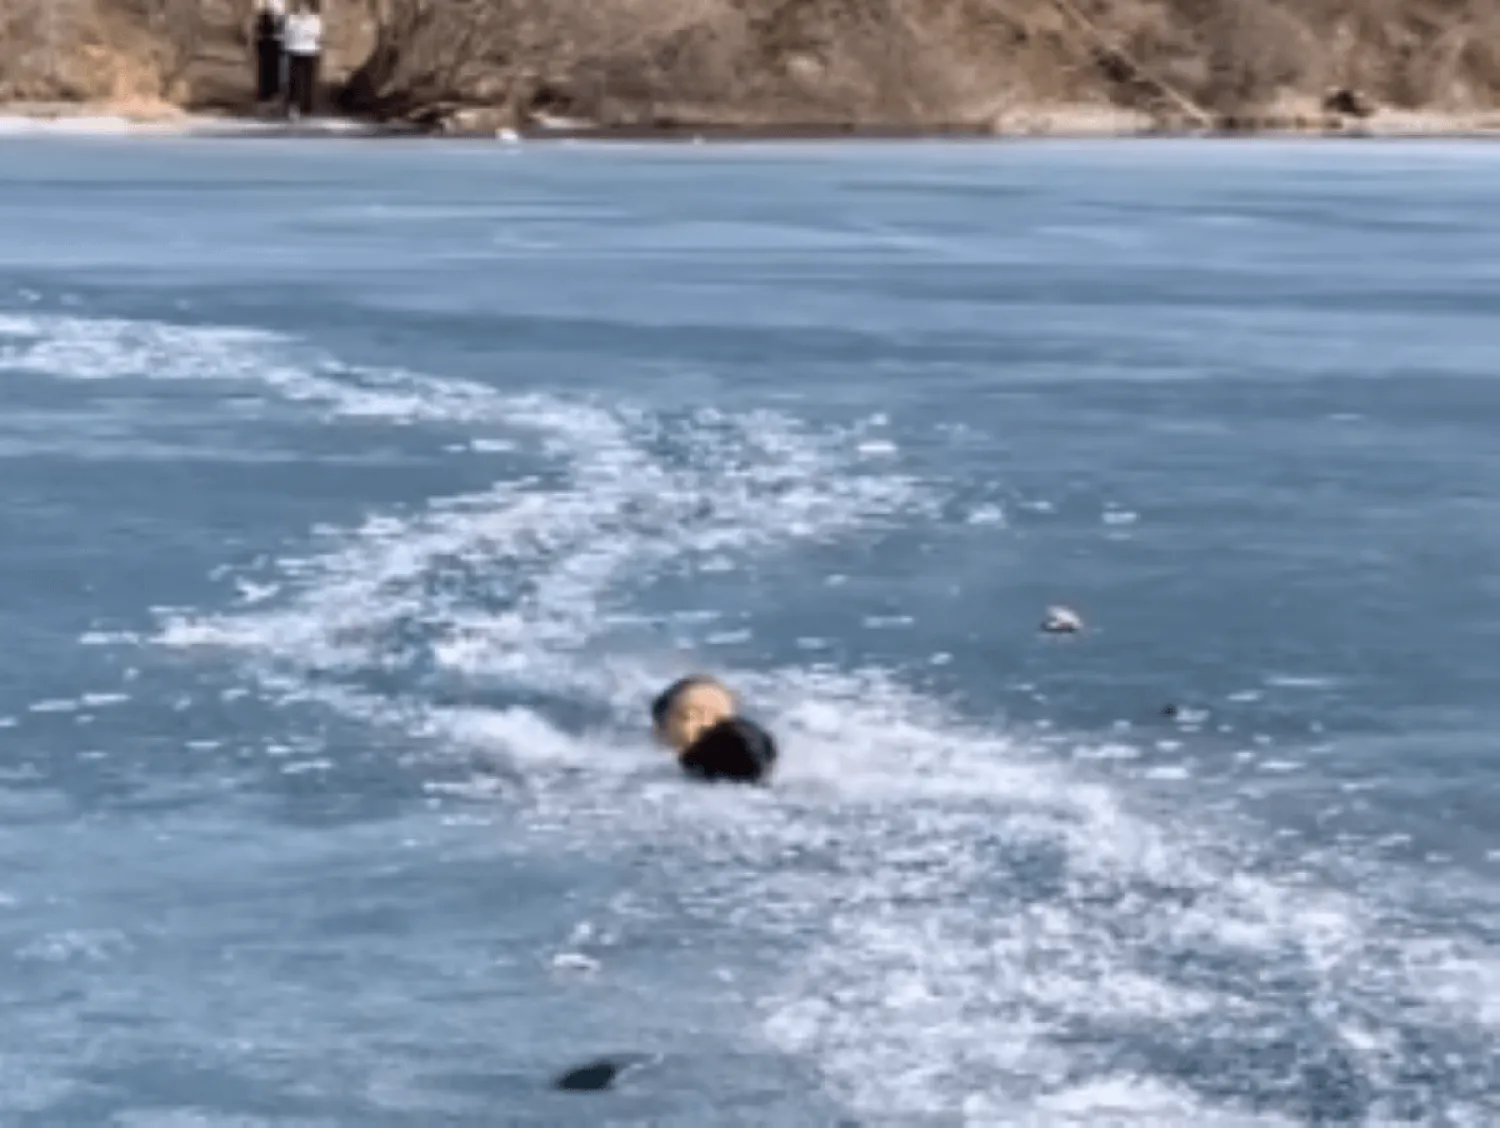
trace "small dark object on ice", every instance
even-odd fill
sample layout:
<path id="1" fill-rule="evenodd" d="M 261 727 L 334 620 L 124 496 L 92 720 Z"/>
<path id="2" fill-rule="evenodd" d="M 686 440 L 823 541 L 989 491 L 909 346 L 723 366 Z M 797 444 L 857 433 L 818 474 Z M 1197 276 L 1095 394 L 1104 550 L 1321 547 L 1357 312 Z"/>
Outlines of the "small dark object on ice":
<path id="1" fill-rule="evenodd" d="M 570 1091 L 601 1091 L 610 1087 L 628 1063 L 605 1058 L 575 1067 L 557 1077 L 552 1084 L 555 1089 Z"/>
<path id="2" fill-rule="evenodd" d="M 1181 711 L 1179 707 L 1175 704 L 1166 704 L 1161 711 L 1162 716 L 1170 719 L 1174 719 L 1178 717 Z"/>
<path id="3" fill-rule="evenodd" d="M 662 1061 L 661 1055 L 640 1053 L 622 1053 L 616 1055 L 601 1057 L 568 1070 L 554 1079 L 553 1087 L 560 1090 L 575 1091 L 600 1091 L 609 1088 L 626 1072 Z"/>

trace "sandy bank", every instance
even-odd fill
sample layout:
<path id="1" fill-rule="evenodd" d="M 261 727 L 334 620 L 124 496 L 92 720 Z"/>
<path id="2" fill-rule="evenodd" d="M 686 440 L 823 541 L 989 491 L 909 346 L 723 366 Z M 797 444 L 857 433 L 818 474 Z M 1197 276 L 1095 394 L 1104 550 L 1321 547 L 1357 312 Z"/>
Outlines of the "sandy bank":
<path id="1" fill-rule="evenodd" d="M 0 137 L 33 135 L 222 137 L 229 136 L 260 136 L 326 138 L 349 136 L 376 136 L 410 132 L 346 118 L 325 117 L 294 123 L 274 118 L 185 111 L 164 103 L 146 106 L 135 103 L 35 103 L 0 103 Z"/>
<path id="2" fill-rule="evenodd" d="M 457 114 L 436 131 L 336 117 L 323 117 L 292 123 L 279 118 L 187 112 L 168 104 L 98 103 L 0 103 L 0 137 L 28 135 L 323 138 L 420 136 L 508 142 L 574 139 L 637 141 L 911 140 L 949 138 L 1099 138 L 1299 135 L 1304 136 L 1393 138 L 1500 138 L 1500 114 L 1381 110 L 1364 117 L 1334 116 L 1309 107 L 1205 125 L 1194 121 L 1164 122 L 1158 117 L 1117 107 L 1088 105 L 1019 106 L 1006 108 L 984 123 L 913 127 L 905 125 L 688 121 L 645 125 L 600 125 L 581 120 L 541 117 L 519 130 L 499 125 L 493 116 L 480 111 Z"/>

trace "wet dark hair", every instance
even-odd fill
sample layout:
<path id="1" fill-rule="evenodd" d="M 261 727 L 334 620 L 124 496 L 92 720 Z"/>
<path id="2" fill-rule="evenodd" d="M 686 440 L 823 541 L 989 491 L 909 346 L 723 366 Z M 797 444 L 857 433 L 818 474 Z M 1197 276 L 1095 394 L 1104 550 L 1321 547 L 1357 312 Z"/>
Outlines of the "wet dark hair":
<path id="1" fill-rule="evenodd" d="M 667 716 L 678 697 L 687 689 L 696 685 L 714 684 L 711 679 L 698 675 L 690 675 L 678 679 L 661 692 L 651 703 L 650 710 L 653 723 L 656 727 L 660 727 L 665 723 Z"/>
<path id="2" fill-rule="evenodd" d="M 689 774 L 703 779 L 753 783 L 765 783 L 773 772 L 779 756 L 774 738 L 756 723 L 744 718 L 729 718 L 721 721 L 700 735 L 679 757 L 679 764 Z"/>

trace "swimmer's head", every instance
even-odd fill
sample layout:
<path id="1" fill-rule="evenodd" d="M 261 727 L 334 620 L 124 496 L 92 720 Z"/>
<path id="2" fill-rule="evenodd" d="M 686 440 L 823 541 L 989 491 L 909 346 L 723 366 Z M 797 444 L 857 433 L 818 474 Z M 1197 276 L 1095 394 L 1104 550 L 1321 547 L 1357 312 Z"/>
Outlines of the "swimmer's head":
<path id="1" fill-rule="evenodd" d="M 696 675 L 679 679 L 652 701 L 651 712 L 655 736 L 665 745 L 680 753 L 692 745 L 703 732 L 735 714 L 737 706 L 734 696 L 725 686 L 710 677 Z"/>

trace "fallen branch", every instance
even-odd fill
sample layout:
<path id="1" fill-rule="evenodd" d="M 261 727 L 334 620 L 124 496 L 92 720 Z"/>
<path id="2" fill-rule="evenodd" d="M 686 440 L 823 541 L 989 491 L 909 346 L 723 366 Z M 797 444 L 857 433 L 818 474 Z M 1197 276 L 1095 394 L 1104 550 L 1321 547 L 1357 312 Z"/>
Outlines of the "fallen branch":
<path id="1" fill-rule="evenodd" d="M 1212 128 L 1215 124 L 1215 117 L 1177 88 L 1149 70 L 1136 59 L 1115 44 L 1070 0 L 1052 0 L 1055 6 L 1087 36 L 1091 39 L 1098 50 L 1119 63 L 1134 77 L 1152 87 L 1171 102 L 1185 115 L 1204 128 Z"/>

